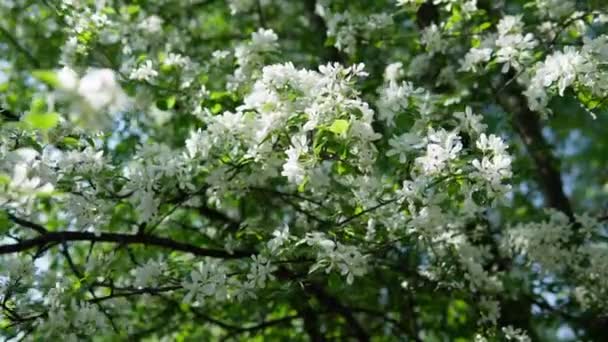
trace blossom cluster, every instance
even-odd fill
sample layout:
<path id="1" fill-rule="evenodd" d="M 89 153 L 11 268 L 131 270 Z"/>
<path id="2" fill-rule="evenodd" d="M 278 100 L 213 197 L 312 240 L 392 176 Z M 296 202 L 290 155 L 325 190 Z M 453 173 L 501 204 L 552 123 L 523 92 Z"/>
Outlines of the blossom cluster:
<path id="1" fill-rule="evenodd" d="M 17 28 L 6 63 L 0 60 L 0 120 L 0 337 L 32 339 L 140 339 L 152 333 L 160 339 L 220 339 L 285 325 L 287 339 L 299 334 L 344 338 L 351 332 L 364 342 L 372 331 L 401 340 L 447 340 L 455 337 L 443 330 L 446 324 L 474 340 L 535 340 L 537 307 L 556 317 L 571 309 L 574 323 L 606 309 L 608 277 L 605 219 L 593 212 L 582 215 L 550 194 L 564 190 L 546 186 L 548 180 L 561 185 L 548 141 L 557 135 L 551 126 L 542 127 L 555 95 L 594 111 L 602 107 L 608 92 L 606 14 L 573 1 L 540 0 L 483 3 L 475 0 L 388 0 L 380 2 L 232 0 L 225 3 L 169 0 L 140 2 L 64 0 L 31 5 L 21 1 L 0 1 L 0 9 L 14 12 L 15 20 L 0 19 L 0 37 L 11 34 L 4 26 Z M 31 37 L 45 31 L 51 52 L 41 53 Z M 515 299 L 523 315 L 525 324 L 512 318 Z M 546 293 L 559 296 L 558 305 L 544 302 Z M 545 203 L 559 209 L 538 214 Z"/>

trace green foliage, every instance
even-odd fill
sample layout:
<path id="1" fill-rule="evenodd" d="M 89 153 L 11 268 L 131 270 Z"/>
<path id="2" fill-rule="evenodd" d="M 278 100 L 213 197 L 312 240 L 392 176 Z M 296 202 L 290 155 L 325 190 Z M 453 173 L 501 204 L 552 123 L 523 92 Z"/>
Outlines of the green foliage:
<path id="1" fill-rule="evenodd" d="M 0 214 L 0 339 L 127 341 L 320 341 L 324 340 L 395 341 L 527 341 L 606 340 L 606 204 L 608 200 L 608 120 L 605 5 L 603 1 L 546 0 L 354 1 L 343 0 L 87 1 L 0 1 Z M 482 133 L 509 146 L 480 148 Z M 458 118 L 469 110 L 488 128 L 474 129 L 475 117 Z M 60 84 L 73 76 L 76 88 Z M 557 334 L 571 328 L 573 339 Z M 512 28 L 502 33 L 500 28 L 511 20 Z M 365 63 L 364 74 L 356 71 L 358 63 Z"/>

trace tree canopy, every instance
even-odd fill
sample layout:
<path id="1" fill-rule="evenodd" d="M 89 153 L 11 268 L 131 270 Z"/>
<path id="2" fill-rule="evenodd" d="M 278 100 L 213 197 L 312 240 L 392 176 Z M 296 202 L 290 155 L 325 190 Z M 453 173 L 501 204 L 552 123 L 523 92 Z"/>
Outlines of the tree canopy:
<path id="1" fill-rule="evenodd" d="M 0 340 L 31 341 L 221 341 L 608 341 L 608 309 L 608 9 L 605 0 L 136 0 L 0 0 Z"/>

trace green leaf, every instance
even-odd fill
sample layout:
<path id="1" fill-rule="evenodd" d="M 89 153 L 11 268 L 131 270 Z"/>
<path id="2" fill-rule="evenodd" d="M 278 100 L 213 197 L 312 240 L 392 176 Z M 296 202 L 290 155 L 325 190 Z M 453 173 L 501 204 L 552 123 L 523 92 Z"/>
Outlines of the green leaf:
<path id="1" fill-rule="evenodd" d="M 223 108 L 221 104 L 219 103 L 217 103 L 212 106 L 211 111 L 214 114 L 216 114 L 222 111 Z"/>
<path id="2" fill-rule="evenodd" d="M 7 213 L 4 211 L 0 211 L 0 234 L 3 234 L 7 232 L 10 225 L 10 222 Z"/>
<path id="3" fill-rule="evenodd" d="M 334 46 L 336 42 L 334 37 L 330 37 L 332 36 L 328 37 L 327 38 L 324 43 L 324 46 L 329 47 Z"/>
<path id="4" fill-rule="evenodd" d="M 45 111 L 46 103 L 43 99 L 39 98 L 37 98 L 33 100 L 31 105 L 30 108 L 30 113 L 42 113 Z"/>
<path id="5" fill-rule="evenodd" d="M 130 5 L 126 7 L 126 11 L 129 15 L 133 15 L 137 14 L 140 10 L 140 6 L 138 5 Z"/>
<path id="6" fill-rule="evenodd" d="M 164 99 L 158 100 L 156 104 L 157 108 L 164 111 L 174 108 L 176 102 L 176 98 L 175 96 L 171 96 L 169 97 Z"/>
<path id="7" fill-rule="evenodd" d="M 329 128 L 330 131 L 334 133 L 339 135 L 343 135 L 347 132 L 349 127 L 349 123 L 347 120 L 340 119 L 336 120 L 335 120 Z"/>
<path id="8" fill-rule="evenodd" d="M 136 63 L 138 64 L 144 62 L 148 59 L 148 55 L 146 54 L 140 54 L 137 58 Z"/>
<path id="9" fill-rule="evenodd" d="M 79 146 L 80 143 L 78 139 L 71 137 L 67 136 L 62 139 L 62 144 L 65 146 L 74 148 Z"/>
<path id="10" fill-rule="evenodd" d="M 2 173 L 0 173 L 0 185 L 6 185 L 10 183 L 11 183 L 11 177 L 9 175 Z"/>
<path id="11" fill-rule="evenodd" d="M 54 88 L 59 86 L 59 81 L 56 72 L 51 70 L 34 70 L 31 75 L 40 81 Z"/>
<path id="12" fill-rule="evenodd" d="M 25 115 L 24 121 L 31 127 L 35 129 L 46 130 L 52 129 L 52 128 L 56 127 L 59 121 L 59 113 L 41 113 L 33 111 Z"/>
<path id="13" fill-rule="evenodd" d="M 334 290 L 339 290 L 343 285 L 345 281 L 344 279 L 340 277 L 337 273 L 330 273 L 328 277 L 328 283 L 330 288 Z"/>
<path id="14" fill-rule="evenodd" d="M 298 188 L 298 192 L 301 193 L 305 192 L 306 186 L 308 182 L 308 180 L 306 177 L 305 180 L 300 184 L 299 184 Z"/>
<path id="15" fill-rule="evenodd" d="M 176 101 L 176 97 L 174 96 L 170 96 L 170 97 L 166 99 L 166 103 L 169 110 L 170 109 L 174 108 Z"/>
<path id="16" fill-rule="evenodd" d="M 105 14 L 110 15 L 116 14 L 116 10 L 114 8 L 107 6 L 103 8 L 101 12 Z"/>
<path id="17" fill-rule="evenodd" d="M 448 326 L 452 327 L 456 327 L 460 326 L 464 324 L 468 321 L 468 317 L 470 306 L 464 301 L 460 299 L 455 299 L 449 303 L 447 310 L 447 320 Z"/>
<path id="18" fill-rule="evenodd" d="M 473 32 L 478 33 L 482 32 L 491 27 L 492 25 L 492 23 L 490 22 L 485 22 L 481 24 L 473 29 Z"/>
<path id="19" fill-rule="evenodd" d="M 212 100 L 217 100 L 217 101 L 232 97 L 231 96 L 231 93 L 226 91 L 212 91 L 209 97 Z"/>
<path id="20" fill-rule="evenodd" d="M 5 329 L 11 327 L 11 321 L 7 319 L 2 319 L 4 320 L 0 320 L 0 328 Z"/>
<path id="21" fill-rule="evenodd" d="M 339 163 L 336 163 L 336 170 L 339 175 L 342 175 L 349 171 L 345 163 L 341 162 L 337 162 Z"/>

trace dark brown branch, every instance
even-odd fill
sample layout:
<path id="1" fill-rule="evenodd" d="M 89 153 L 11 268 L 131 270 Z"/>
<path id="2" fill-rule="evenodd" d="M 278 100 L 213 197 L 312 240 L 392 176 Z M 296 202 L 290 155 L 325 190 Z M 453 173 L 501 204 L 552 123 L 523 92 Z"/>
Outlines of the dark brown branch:
<path id="1" fill-rule="evenodd" d="M 226 338 L 243 333 L 250 332 L 289 322 L 300 317 L 299 315 L 292 315 L 277 319 L 271 320 L 254 325 L 242 327 L 232 323 L 228 323 L 212 317 L 194 307 L 189 307 L 188 309 L 196 318 L 217 326 L 231 333 Z M 168 307 L 179 307 L 179 303 L 159 292 L 155 292 L 150 294 L 157 295 L 168 304 Z"/>
<path id="2" fill-rule="evenodd" d="M 308 218 L 313 220 L 319 223 L 319 224 L 326 225 L 330 224 L 329 222 L 323 219 L 304 209 L 298 204 L 293 201 L 287 197 L 282 197 L 282 200 L 286 203 L 290 205 L 294 210 L 302 214 Z"/>
<path id="3" fill-rule="evenodd" d="M 234 337 L 238 335 L 250 332 L 254 332 L 278 325 L 289 323 L 294 320 L 301 317 L 298 315 L 292 315 L 284 317 L 278 319 L 270 320 L 254 325 L 247 327 L 237 328 L 232 332 L 226 336 L 224 340 Z"/>
<path id="4" fill-rule="evenodd" d="M 551 148 L 545 139 L 542 134 L 542 129 L 538 114 L 530 110 L 519 86 L 511 84 L 509 91 L 498 96 L 498 101 L 505 110 L 513 114 L 513 126 L 523 141 L 529 154 L 533 160 L 538 174 L 538 180 L 541 186 L 547 205 L 561 211 L 574 221 L 573 211 L 569 200 L 565 194 L 563 188 L 563 184 L 558 166 L 558 162 L 552 152 Z"/>
<path id="5" fill-rule="evenodd" d="M 84 278 L 84 276 L 72 259 L 68 249 L 67 243 L 63 242 L 61 251 L 74 275 L 80 280 Z"/>
<path id="6" fill-rule="evenodd" d="M 225 213 L 217 209 L 211 207 L 206 204 L 206 199 L 207 198 L 203 197 L 202 204 L 197 207 L 200 214 L 209 220 L 219 222 L 223 224 L 228 226 L 230 229 L 235 231 L 239 229 L 241 222 L 238 220 L 231 217 Z M 196 195 L 204 195 L 206 187 L 204 187 L 192 193 L 181 192 L 173 199 L 168 202 L 168 203 L 177 205 L 181 205 Z"/>
<path id="7" fill-rule="evenodd" d="M 521 138 L 535 166 L 538 182 L 542 190 L 546 205 L 564 213 L 574 225 L 576 231 L 580 226 L 576 221 L 571 204 L 563 189 L 563 184 L 557 158 L 553 154 L 551 147 L 542 134 L 542 126 L 540 121 L 539 114 L 529 109 L 527 100 L 523 95 L 523 90 L 515 81 L 504 87 L 505 91 L 501 93 L 496 93 L 498 103 L 508 112 L 512 114 L 512 124 L 514 129 Z M 532 315 L 531 308 L 532 301 L 527 298 L 520 298 L 516 300 L 506 298 L 501 301 L 501 325 L 510 325 L 523 327 L 534 335 L 533 329 L 529 329 Z M 580 236 L 576 235 L 572 242 L 580 243 Z M 514 73 L 510 72 L 510 77 L 515 78 Z M 538 337 L 531 336 L 534 341 Z"/>
<path id="8" fill-rule="evenodd" d="M 305 289 L 312 294 L 328 309 L 340 314 L 346 321 L 349 327 L 353 329 L 353 333 L 357 340 L 363 342 L 370 341 L 370 338 L 365 330 L 355 317 L 353 312 L 348 307 L 343 305 L 339 300 L 329 294 L 320 286 L 314 283 L 305 283 Z"/>
<path id="9" fill-rule="evenodd" d="M 383 323 L 389 323 L 402 333 L 406 335 L 409 333 L 405 330 L 401 323 L 397 320 L 393 319 L 387 315 L 387 313 L 381 311 L 368 308 L 360 307 L 350 307 L 348 308 L 354 312 L 358 312 L 366 314 L 371 316 L 375 318 L 379 318 Z"/>
<path id="10" fill-rule="evenodd" d="M 5 107 L 0 107 L 0 116 L 2 116 L 5 122 L 6 121 L 18 121 L 20 120 L 20 116 L 14 113 L 8 109 L 4 108 Z"/>
<path id="11" fill-rule="evenodd" d="M 297 199 L 308 202 L 315 205 L 319 207 L 323 207 L 324 205 L 323 203 L 317 200 L 312 199 L 297 193 L 284 192 L 276 189 L 259 187 L 249 187 L 249 189 L 255 191 L 272 195 L 275 195 L 281 197 L 285 197 Z"/>
<path id="12" fill-rule="evenodd" d="M 95 297 L 88 302 L 96 303 L 101 302 L 115 298 L 123 298 L 130 297 L 143 294 L 156 294 L 178 290 L 182 288 L 181 286 L 165 286 L 167 287 L 154 288 L 150 288 L 134 289 L 128 292 L 118 292 L 110 294 L 106 296 L 100 297 Z"/>
<path id="13" fill-rule="evenodd" d="M 62 242 L 62 253 L 66 259 L 71 270 L 79 279 L 83 279 L 83 273 L 79 269 L 72 259 L 66 242 Z M 114 318 L 106 309 L 101 303 L 95 301 L 95 303 L 99 309 L 108 320 L 113 329 L 115 333 L 119 334 L 119 330 L 114 320 Z M 97 298 L 92 288 L 88 288 L 88 291 L 95 300 Z"/>
<path id="14" fill-rule="evenodd" d="M 260 27 L 267 28 L 266 20 L 260 0 L 256 0 L 256 9 L 259 21 Z"/>
<path id="15" fill-rule="evenodd" d="M 8 41 L 12 45 L 21 53 L 25 56 L 30 64 L 36 68 L 40 68 L 40 63 L 29 51 L 31 50 L 24 48 L 14 36 L 4 27 L 0 26 L 0 35 L 4 36 Z"/>
<path id="16" fill-rule="evenodd" d="M 311 342 L 320 342 L 325 341 L 325 338 L 321 332 L 319 328 L 319 321 L 318 314 L 306 303 L 297 311 L 302 315 L 304 328 Z"/>
<path id="17" fill-rule="evenodd" d="M 317 0 L 305 0 L 304 5 L 306 10 L 306 14 L 308 17 L 312 27 L 312 30 L 316 32 L 318 38 L 319 38 L 321 46 L 325 46 L 325 41 L 327 37 L 327 27 L 324 19 L 316 13 L 316 8 Z M 345 56 L 336 48 L 334 46 L 330 46 L 325 49 L 326 61 L 331 62 L 335 62 L 344 63 L 346 60 Z"/>
<path id="18" fill-rule="evenodd" d="M 47 230 L 42 226 L 33 222 L 28 221 L 15 216 L 9 213 L 7 213 L 9 219 L 15 223 L 23 227 L 29 228 L 41 234 L 46 234 Z"/>
<path id="19" fill-rule="evenodd" d="M 358 341 L 366 342 L 370 340 L 369 335 L 355 317 L 353 311 L 349 307 L 344 305 L 332 295 L 326 292 L 322 285 L 309 281 L 301 283 L 305 295 L 314 297 L 330 312 L 337 313 L 345 319 L 348 326 L 353 330 L 352 332 Z M 297 281 L 299 277 L 296 273 L 285 267 L 281 266 L 275 273 L 276 277 L 284 281 Z M 303 315 L 306 323 L 306 313 L 309 313 L 309 326 L 305 329 L 311 328 L 315 325 L 316 315 L 312 310 L 304 310 L 299 313 Z M 322 336 L 317 335 L 311 330 L 307 333 L 312 334 L 317 339 L 321 341 L 323 340 Z"/>
<path id="20" fill-rule="evenodd" d="M 114 233 L 98 233 L 86 232 L 62 231 L 60 232 L 51 232 L 35 238 L 21 241 L 15 244 L 0 245 L 0 255 L 20 252 L 39 247 L 66 242 L 75 241 L 103 242 L 116 243 L 127 245 L 140 245 L 154 247 L 164 248 L 175 251 L 179 251 L 192 254 L 198 256 L 205 256 L 218 258 L 231 259 L 250 257 L 255 252 L 245 251 L 235 251 L 232 253 L 223 250 L 215 249 L 208 249 L 180 242 L 166 238 L 149 235 L 137 235 Z"/>
<path id="21" fill-rule="evenodd" d="M 416 14 L 416 22 L 419 28 L 423 29 L 429 26 L 438 21 L 440 13 L 437 5 L 431 0 L 428 0 L 422 4 L 419 8 Z"/>
<path id="22" fill-rule="evenodd" d="M 389 200 L 381 202 L 378 204 L 362 211 L 356 214 L 344 219 L 341 221 L 337 223 L 337 227 L 339 227 L 343 226 L 352 221 L 366 214 L 374 211 L 380 208 L 395 202 L 399 199 L 398 198 L 394 198 Z"/>
<path id="23" fill-rule="evenodd" d="M 234 231 L 238 230 L 241 224 L 241 222 L 230 217 L 226 214 L 218 210 L 212 208 L 206 205 L 199 206 L 199 213 L 210 220 L 215 221 L 222 222 L 228 226 L 229 230 Z"/>

